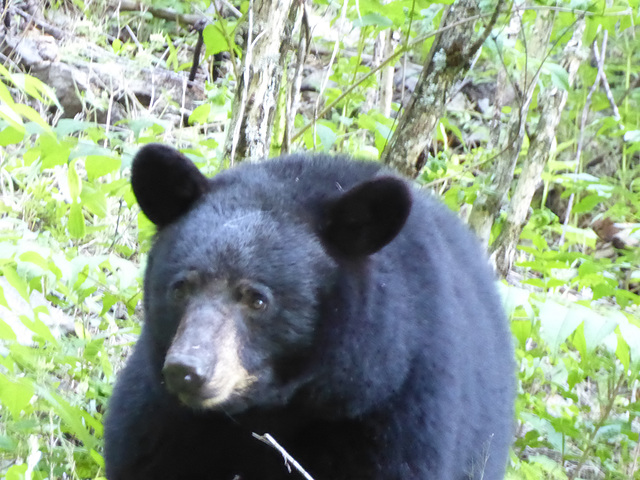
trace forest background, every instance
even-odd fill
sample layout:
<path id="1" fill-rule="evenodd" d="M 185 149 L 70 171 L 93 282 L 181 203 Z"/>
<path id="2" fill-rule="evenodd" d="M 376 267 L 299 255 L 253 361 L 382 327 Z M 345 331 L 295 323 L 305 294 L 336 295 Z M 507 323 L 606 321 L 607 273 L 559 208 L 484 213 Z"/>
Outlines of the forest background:
<path id="1" fill-rule="evenodd" d="M 128 179 L 132 156 L 145 143 L 159 141 L 178 147 L 210 176 L 232 164 L 295 151 L 325 151 L 384 161 L 433 192 L 464 219 L 483 241 L 495 266 L 514 335 L 518 366 L 517 429 L 508 472 L 508 479 L 640 479 L 640 383 L 640 53 L 638 0 L 550 1 L 306 0 L 181 1 L 87 0 L 5 0 L 0 5 L 0 433 L 0 478 L 9 479 L 104 479 L 102 450 L 103 414 L 117 374 L 140 330 L 142 269 L 154 230 L 135 204 Z"/>

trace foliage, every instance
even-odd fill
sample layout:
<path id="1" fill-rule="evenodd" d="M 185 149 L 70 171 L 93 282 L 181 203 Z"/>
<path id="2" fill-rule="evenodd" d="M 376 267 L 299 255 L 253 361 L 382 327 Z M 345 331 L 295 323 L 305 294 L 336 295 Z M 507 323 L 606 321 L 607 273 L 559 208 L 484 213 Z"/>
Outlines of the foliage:
<path id="1" fill-rule="evenodd" d="M 162 116 L 131 110 L 130 119 L 113 126 L 76 119 L 59 119 L 51 114 L 59 105 L 52 89 L 34 77 L 0 66 L 0 187 L 2 191 L 0 241 L 0 475 L 7 479 L 103 478 L 102 420 L 115 377 L 140 329 L 141 269 L 154 229 L 138 211 L 128 183 L 130 160 L 140 144 L 157 140 L 179 145 L 210 175 L 220 169 L 222 135 L 207 128 L 228 115 L 234 70 L 218 83 L 206 85 L 208 99 L 190 117 L 202 130 L 173 128 Z M 640 54 L 633 25 L 637 25 L 637 1 L 571 2 L 571 8 L 548 8 L 540 1 L 523 15 L 523 35 L 514 41 L 505 33 L 506 16 L 468 77 L 475 85 L 490 85 L 502 68 L 513 79 L 530 58 L 527 41 L 535 35 L 535 22 L 543 12 L 551 15 L 554 27 L 538 86 L 538 95 L 552 85 L 566 86 L 566 72 L 554 61 L 572 31 L 576 18 L 586 12 L 585 46 L 609 34 L 606 73 L 620 111 L 617 119 L 603 90 L 594 93 L 585 132 L 580 127 L 582 111 L 598 67 L 584 61 L 556 135 L 557 146 L 543 176 L 543 187 L 521 239 L 516 284 L 503 284 L 504 302 L 511 317 L 519 369 L 516 436 L 508 478 L 638 478 L 640 407 L 636 392 L 640 360 L 640 248 L 606 248 L 591 227 L 603 217 L 628 224 L 631 239 L 640 237 L 640 104 L 637 82 Z M 300 110 L 295 127 L 311 126 L 299 138 L 306 149 L 347 152 L 365 158 L 378 158 L 396 123 L 371 106 L 380 79 L 371 73 L 375 67 L 363 60 L 380 31 L 400 31 L 397 51 L 418 40 L 407 60 L 418 66 L 433 39 L 426 38 L 440 22 L 443 5 L 420 0 L 348 2 L 342 21 L 341 5 L 316 0 L 313 9 L 331 17 L 339 54 L 327 70 L 328 88 L 316 90 L 318 105 L 337 101 L 324 117 L 315 119 L 316 106 Z M 463 107 L 450 109 L 438 127 L 420 181 L 462 215 L 490 182 L 477 173 L 497 155 L 489 146 L 492 113 L 458 97 Z M 231 49 L 234 56 L 243 56 L 232 32 L 241 24 L 221 19 L 206 31 L 207 56 Z M 148 26 L 140 26 L 139 42 L 116 40 L 111 46 L 120 56 L 160 49 Z M 188 69 L 189 57 L 167 37 L 170 47 L 165 64 L 178 71 Z M 108 23 L 101 12 L 75 2 L 95 24 Z M 315 42 L 332 50 L 335 43 L 317 32 Z M 408 88 L 416 74 L 405 67 L 402 88 Z M 536 125 L 539 115 L 535 99 L 527 124 Z M 569 197 L 575 198 L 567 226 L 563 225 Z M 585 145 L 583 157 L 575 158 L 581 132 Z M 613 159 L 615 166 L 596 172 L 592 165 L 606 165 Z M 505 108 L 498 124 L 504 126 L 511 110 Z M 178 3 L 177 10 L 190 11 L 187 3 Z M 402 96 L 395 95 L 392 118 Z"/>

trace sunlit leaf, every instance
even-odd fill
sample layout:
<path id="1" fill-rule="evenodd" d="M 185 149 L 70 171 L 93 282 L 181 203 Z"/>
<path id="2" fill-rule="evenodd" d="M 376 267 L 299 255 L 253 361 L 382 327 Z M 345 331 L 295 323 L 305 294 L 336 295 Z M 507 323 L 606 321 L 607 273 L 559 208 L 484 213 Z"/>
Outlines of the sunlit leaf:
<path id="1" fill-rule="evenodd" d="M 14 381 L 7 378 L 4 374 L 0 373 L 0 403 L 8 409 L 14 419 L 18 419 L 21 415 L 21 412 L 28 406 L 30 401 L 34 394 L 34 389 L 30 382 L 26 379 L 22 379 L 19 381 Z"/>
<path id="2" fill-rule="evenodd" d="M 559 348 L 574 331 L 583 320 L 583 318 L 570 311 L 569 308 L 551 300 L 547 300 L 541 307 L 539 316 L 541 324 L 540 336 L 548 346 L 551 352 L 555 354 Z"/>
<path id="3" fill-rule="evenodd" d="M 71 206 L 69 210 L 68 227 L 69 232 L 72 238 L 79 239 L 83 238 L 85 236 L 86 230 L 85 220 L 82 211 L 82 207 L 78 203 L 74 202 Z"/>
<path id="4" fill-rule="evenodd" d="M 121 167 L 121 159 L 108 156 L 91 155 L 86 158 L 85 162 L 85 166 L 87 173 L 88 180 L 92 181 L 103 176 L 116 171 Z"/>

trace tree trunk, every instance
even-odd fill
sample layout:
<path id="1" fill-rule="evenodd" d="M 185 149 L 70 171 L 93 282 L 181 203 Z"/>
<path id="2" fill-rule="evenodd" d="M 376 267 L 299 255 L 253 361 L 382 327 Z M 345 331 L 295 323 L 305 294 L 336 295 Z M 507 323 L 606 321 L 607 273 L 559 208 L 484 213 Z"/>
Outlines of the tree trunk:
<path id="1" fill-rule="evenodd" d="M 556 128 L 559 122 L 568 96 L 568 92 L 553 85 L 542 94 L 539 103 L 542 107 L 538 124 L 529 147 L 528 153 L 508 208 L 506 221 L 500 234 L 492 247 L 492 257 L 499 273 L 505 277 L 513 264 L 515 257 L 517 243 L 527 218 L 527 214 L 536 188 L 541 178 L 542 173 L 552 151 Z M 582 46 L 582 38 L 585 26 L 584 18 L 577 22 L 572 38 L 565 46 L 561 63 L 568 72 L 569 85 L 573 85 L 576 73 L 583 58 L 580 51 Z"/>
<path id="2" fill-rule="evenodd" d="M 300 3 L 293 0 L 258 0 L 250 2 L 248 14 L 248 29 L 246 46 L 241 75 L 237 82 L 232 117 L 228 126 L 225 147 L 225 154 L 229 159 L 231 164 L 244 160 L 257 161 L 264 159 L 269 153 L 274 115 L 277 105 L 284 70 L 285 52 L 291 48 L 291 40 L 294 22 L 290 21 L 290 15 L 295 14 L 291 10 L 300 8 Z"/>
<path id="3" fill-rule="evenodd" d="M 424 153 L 431 139 L 432 132 L 443 113 L 454 85 L 463 78 L 469 67 L 473 57 L 489 34 L 497 18 L 503 0 L 498 1 L 491 19 L 480 37 L 476 36 L 473 26 L 459 20 L 473 17 L 478 14 L 477 0 L 458 0 L 444 12 L 440 27 L 440 32 L 436 37 L 412 97 L 392 137 L 382 153 L 382 160 L 407 176 L 413 178 L 418 175 L 425 162 Z"/>
<path id="4" fill-rule="evenodd" d="M 512 112 L 507 127 L 502 129 L 498 146 L 499 152 L 488 173 L 488 177 L 493 179 L 492 184 L 479 193 L 472 209 L 469 219 L 469 224 L 484 245 L 488 245 L 493 221 L 498 217 L 500 209 L 512 183 L 516 164 L 526 132 L 525 128 L 529 109 L 540 73 L 540 69 L 530 65 L 534 62 L 529 62 L 530 67 L 521 72 L 520 84 L 522 93 L 519 100 L 519 107 Z M 540 33 L 527 41 L 530 51 L 526 54 L 541 61 L 545 54 L 545 48 L 548 43 L 554 20 L 546 18 L 539 14 L 536 21 L 535 32 Z M 515 3 L 513 15 L 522 15 L 522 10 L 516 8 Z"/>

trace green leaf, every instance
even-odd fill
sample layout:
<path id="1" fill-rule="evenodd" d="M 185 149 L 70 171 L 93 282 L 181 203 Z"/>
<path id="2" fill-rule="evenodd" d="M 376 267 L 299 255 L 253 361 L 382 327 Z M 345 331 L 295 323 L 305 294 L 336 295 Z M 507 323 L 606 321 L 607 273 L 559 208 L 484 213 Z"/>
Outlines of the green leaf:
<path id="1" fill-rule="evenodd" d="M 7 471 L 5 478 L 5 480 L 32 480 L 26 478 L 26 474 L 28 466 L 26 463 L 16 465 L 12 465 Z"/>
<path id="2" fill-rule="evenodd" d="M 107 196 L 103 191 L 96 189 L 93 185 L 85 183 L 80 196 L 81 205 L 88 210 L 91 214 L 96 215 L 101 218 L 105 218 L 107 214 Z"/>
<path id="3" fill-rule="evenodd" d="M 24 262 L 27 262 L 35 264 L 43 270 L 49 270 L 49 262 L 44 258 L 38 252 L 32 251 L 26 251 L 19 256 L 19 259 Z"/>
<path id="4" fill-rule="evenodd" d="M 3 269 L 3 274 L 6 279 L 9 283 L 20 295 L 24 299 L 28 302 L 30 302 L 30 298 L 28 292 L 27 284 L 24 279 L 19 276 L 14 268 L 10 266 L 4 266 Z"/>
<path id="5" fill-rule="evenodd" d="M 215 24 L 208 24 L 203 31 L 203 38 L 206 49 L 206 57 L 229 50 L 229 46 L 225 37 L 218 26 Z"/>
<path id="6" fill-rule="evenodd" d="M 573 336 L 572 340 L 572 344 L 580 354 L 583 361 L 586 361 L 588 358 L 586 342 L 584 334 L 584 323 L 581 323 L 576 329 Z"/>
<path id="7" fill-rule="evenodd" d="M 13 107 L 15 104 L 8 105 L 0 102 L 0 117 L 10 123 L 11 126 L 17 129 L 24 129 L 22 119 L 19 114 L 17 114 Z M 0 92 L 3 86 L 0 82 Z"/>
<path id="8" fill-rule="evenodd" d="M 4 374 L 0 373 L 0 403 L 9 410 L 12 416 L 15 420 L 19 419 L 23 410 L 25 410 L 34 394 L 34 389 L 31 383 L 25 378 L 14 381 L 7 378 Z"/>
<path id="9" fill-rule="evenodd" d="M 633 363 L 636 363 L 640 361 L 640 328 L 630 323 L 619 324 L 619 330 L 622 337 L 627 346 L 630 358 Z M 620 361 L 624 364 L 623 360 L 618 353 L 619 349 L 621 354 L 625 354 L 623 346 L 621 350 L 620 341 L 616 353 Z"/>
<path id="10" fill-rule="evenodd" d="M 96 463 L 100 468 L 104 469 L 105 464 L 103 456 L 98 452 L 94 449 L 89 450 L 89 454 L 91 457 Z"/>
<path id="11" fill-rule="evenodd" d="M 174 45 L 174 43 L 171 38 L 167 33 L 166 38 L 166 43 L 169 50 L 169 54 L 166 59 L 166 64 L 169 69 L 173 70 L 177 70 L 179 65 L 177 55 L 177 51 Z"/>
<path id="12" fill-rule="evenodd" d="M 617 341 L 616 356 L 623 366 L 626 372 L 628 371 L 630 366 L 630 351 L 629 347 L 622 334 L 620 327 L 616 331 Z"/>
<path id="13" fill-rule="evenodd" d="M 21 104 L 15 104 L 14 110 L 24 118 L 36 124 L 42 128 L 45 132 L 51 134 L 53 133 L 49 125 L 40 115 L 36 110 L 31 107 L 27 105 Z"/>
<path id="14" fill-rule="evenodd" d="M 583 198 L 573 207 L 573 213 L 581 213 L 590 212 L 594 210 L 596 206 L 602 203 L 604 199 L 601 196 L 592 194 L 593 195 L 588 195 Z"/>
<path id="15" fill-rule="evenodd" d="M 17 340 L 17 337 L 11 326 L 5 322 L 1 317 L 0 320 L 0 339 L 4 340 L 15 341 Z"/>
<path id="16" fill-rule="evenodd" d="M 119 38 L 115 38 L 112 43 L 112 48 L 114 52 L 114 53 L 119 54 L 122 49 L 123 44 L 121 40 Z"/>
<path id="17" fill-rule="evenodd" d="M 557 352 L 559 348 L 574 331 L 582 321 L 581 317 L 571 312 L 569 308 L 551 300 L 547 300 L 541 308 L 539 316 L 541 324 L 540 336 L 548 346 L 553 355 Z"/>
<path id="18" fill-rule="evenodd" d="M 319 140 L 323 151 L 329 151 L 337 139 L 337 136 L 333 130 L 330 126 L 323 123 L 318 123 L 316 126 L 316 131 L 317 139 Z"/>
<path id="19" fill-rule="evenodd" d="M 563 67 L 557 64 L 550 62 L 544 62 L 542 70 L 547 73 L 550 74 L 553 85 L 558 88 L 567 91 L 571 90 L 568 73 Z"/>
<path id="20" fill-rule="evenodd" d="M 90 333 L 81 322 L 76 321 L 74 324 L 74 329 L 77 337 L 83 340 L 87 341 L 91 340 L 91 335 Z"/>
<path id="21" fill-rule="evenodd" d="M 76 169 L 76 163 L 72 162 L 68 168 L 67 176 L 70 199 L 74 202 L 78 200 L 81 190 L 81 181 Z"/>
<path id="22" fill-rule="evenodd" d="M 10 145 L 17 144 L 23 141 L 25 134 L 25 128 L 21 126 L 12 126 L 8 126 L 1 131 L 0 132 L 0 146 L 6 146 Z"/>
<path id="23" fill-rule="evenodd" d="M 68 226 L 68 230 L 71 237 L 76 239 L 80 239 L 84 237 L 86 233 L 86 229 L 85 220 L 82 211 L 82 207 L 75 201 L 71 206 L 69 210 Z"/>
<path id="24" fill-rule="evenodd" d="M 527 340 L 531 337 L 532 325 L 531 320 L 515 320 L 510 322 L 512 332 L 519 344 L 521 348 L 525 348 Z"/>
<path id="25" fill-rule="evenodd" d="M 39 389 L 39 393 L 51 406 L 55 412 L 69 428 L 71 433 L 83 443 L 88 448 L 94 448 L 96 444 L 96 440 L 83 425 L 84 417 L 83 412 L 78 408 L 73 406 L 60 396 L 53 392 L 47 389 Z"/>
<path id="26" fill-rule="evenodd" d="M 370 13 L 358 18 L 353 21 L 353 26 L 359 28 L 369 26 L 374 26 L 384 28 L 388 28 L 393 26 L 393 22 L 388 18 L 378 13 Z"/>
<path id="27" fill-rule="evenodd" d="M 592 353 L 610 334 L 614 332 L 619 322 L 615 319 L 606 317 L 601 315 L 589 308 L 579 305 L 575 305 L 574 308 L 579 309 L 584 319 L 584 335 L 587 351 L 587 353 Z M 625 322 L 624 316 L 620 313 L 621 314 Z"/>
<path id="28" fill-rule="evenodd" d="M 61 110 L 63 109 L 58 100 L 54 89 L 36 77 L 26 74 L 17 73 L 12 75 L 15 85 L 23 89 L 28 95 L 41 102 L 47 104 L 54 104 Z"/>
<path id="29" fill-rule="evenodd" d="M 39 318 L 39 314 L 42 313 L 49 315 L 48 307 L 40 306 L 34 309 L 34 319 L 31 319 L 25 315 L 20 315 L 20 318 L 23 324 L 42 339 L 53 345 L 57 345 L 58 343 L 47 325 Z"/>
<path id="30" fill-rule="evenodd" d="M 89 181 L 93 181 L 96 179 L 120 169 L 121 163 L 121 159 L 102 155 L 89 155 L 85 161 L 85 166 L 87 173 L 87 177 Z"/>
<path id="31" fill-rule="evenodd" d="M 15 451 L 17 446 L 17 442 L 10 437 L 5 435 L 0 435 L 0 450 L 9 451 Z"/>
<path id="32" fill-rule="evenodd" d="M 206 103 L 197 107 L 196 107 L 192 113 L 189 117 L 189 124 L 203 124 L 207 122 L 209 114 L 211 110 L 211 104 Z"/>
<path id="33" fill-rule="evenodd" d="M 0 306 L 2 306 L 8 308 L 9 308 L 8 304 L 4 295 L 4 291 L 1 285 L 0 287 Z"/>
<path id="34" fill-rule="evenodd" d="M 39 136 L 38 140 L 41 151 L 40 151 L 42 163 L 42 168 L 45 169 L 51 168 L 65 164 L 68 161 L 71 149 L 66 143 L 59 142 L 56 138 L 51 135 L 44 134 Z"/>

